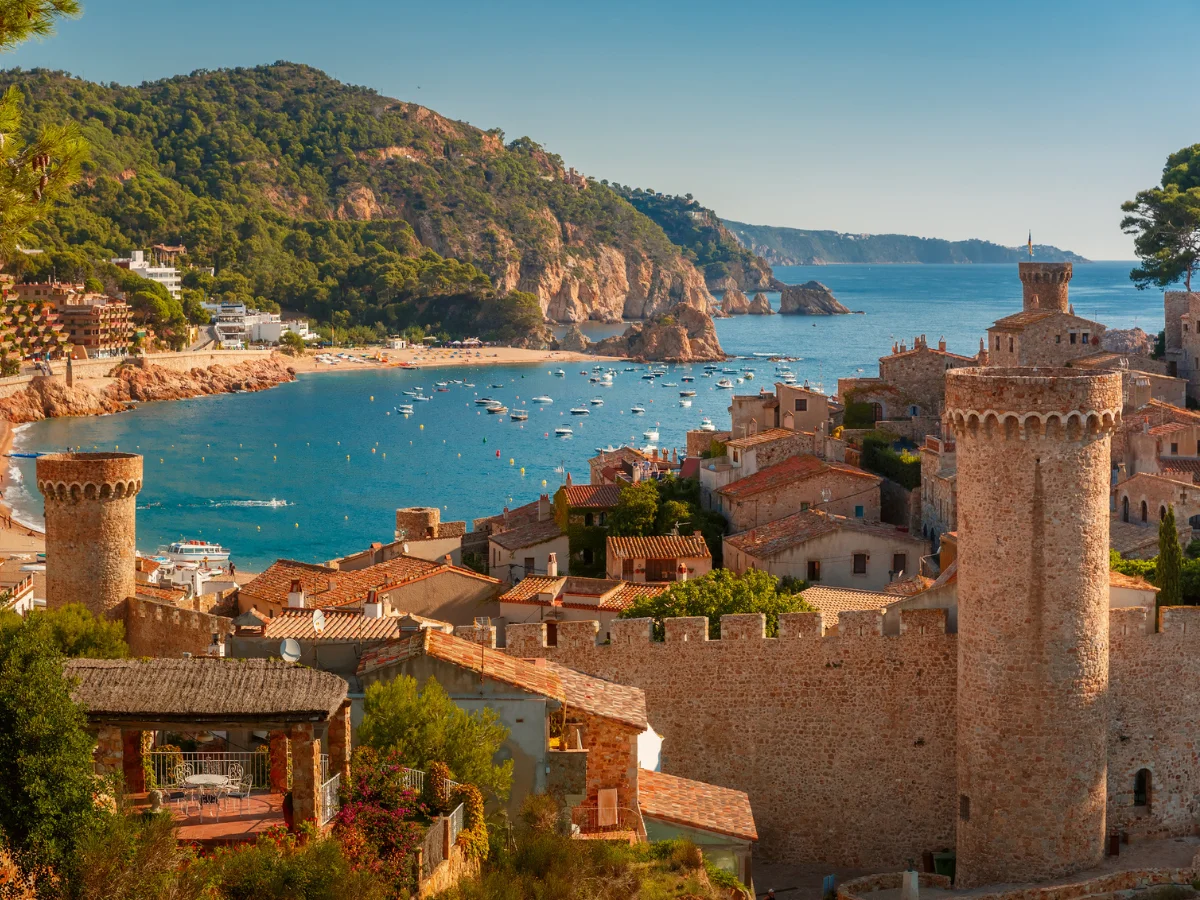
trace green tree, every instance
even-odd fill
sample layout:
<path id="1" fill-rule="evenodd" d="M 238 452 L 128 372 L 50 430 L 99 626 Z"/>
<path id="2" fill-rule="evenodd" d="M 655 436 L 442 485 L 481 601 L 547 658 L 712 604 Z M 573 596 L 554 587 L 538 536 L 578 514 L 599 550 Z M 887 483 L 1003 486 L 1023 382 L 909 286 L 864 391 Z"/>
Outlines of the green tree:
<path id="1" fill-rule="evenodd" d="M 23 94 L 15 85 L 0 96 L 0 141 L 5 163 L 0 169 L 0 265 L 8 260 L 34 224 L 48 213 L 56 201 L 64 197 L 78 178 L 81 165 L 88 154 L 76 125 L 46 125 L 28 142 L 23 134 Z M 28 39 L 52 34 L 57 18 L 79 15 L 78 0 L 0 0 L 0 51 L 7 50 Z"/>
<path id="2" fill-rule="evenodd" d="M 1200 144 L 1194 144 L 1169 156 L 1161 180 L 1161 185 L 1139 192 L 1134 199 L 1122 204 L 1122 211 L 1127 213 L 1121 224 L 1124 233 L 1135 235 L 1135 251 L 1142 265 L 1132 270 L 1129 276 L 1141 290 L 1151 286 L 1164 288 L 1182 279 L 1186 290 L 1191 291 L 1191 280 L 1200 265 Z"/>
<path id="3" fill-rule="evenodd" d="M 92 293 L 103 293 L 105 289 L 102 280 L 94 276 L 89 276 L 85 278 L 84 283 L 85 291 Z"/>
<path id="4" fill-rule="evenodd" d="M 749 570 L 740 575 L 726 569 L 717 569 L 699 578 L 674 584 L 666 591 L 656 596 L 636 598 L 632 605 L 620 613 L 620 618 L 650 618 L 654 620 L 655 638 L 663 639 L 663 619 L 673 617 L 708 616 L 710 638 L 720 638 L 720 616 L 744 613 L 765 613 L 768 636 L 775 637 L 778 633 L 778 617 L 780 613 L 809 611 L 813 609 L 800 594 L 780 592 L 778 578 L 759 570 Z"/>
<path id="5" fill-rule="evenodd" d="M 1173 507 L 1168 506 L 1165 515 L 1159 523 L 1159 550 L 1156 573 L 1159 590 L 1156 607 L 1181 605 L 1182 601 L 1182 549 L 1180 545 Z"/>
<path id="6" fill-rule="evenodd" d="M 305 341 L 294 331 L 289 330 L 282 333 L 279 341 L 281 348 L 293 355 L 304 352 L 305 346 Z"/>
<path id="7" fill-rule="evenodd" d="M 57 609 L 33 611 L 26 619 L 11 611 L 0 612 L 0 632 L 23 628 L 30 620 L 35 620 L 49 643 L 49 648 L 67 658 L 82 657 L 111 659 L 128 657 L 128 647 L 124 639 L 124 626 L 122 622 L 98 618 L 81 604 L 68 604 Z"/>
<path id="8" fill-rule="evenodd" d="M 430 677 L 420 690 L 414 678 L 403 675 L 387 683 L 376 682 L 368 686 L 364 700 L 364 716 L 358 732 L 359 743 L 379 751 L 395 751 L 407 766 L 424 771 L 434 762 L 445 762 L 454 780 L 473 784 L 486 794 L 503 801 L 507 799 L 511 786 L 513 762 L 494 763 L 495 755 L 509 735 L 508 729 L 500 723 L 494 710 L 486 707 L 469 714 L 454 702 L 435 678 Z"/>
<path id="9" fill-rule="evenodd" d="M 608 517 L 610 535 L 627 537 L 648 536 L 653 535 L 658 515 L 659 498 L 658 489 L 653 481 L 646 480 L 636 483 L 631 483 L 622 487 L 617 502 Z"/>
<path id="10" fill-rule="evenodd" d="M 95 826 L 97 817 L 102 815 L 92 797 L 95 787 L 92 758 L 94 742 L 87 730 L 85 712 L 70 698 L 70 686 L 62 671 L 64 658 L 55 645 L 59 639 L 47 615 L 34 614 L 15 627 L 0 628 L 0 837 L 24 873 L 37 873 L 66 864 L 83 836 Z"/>

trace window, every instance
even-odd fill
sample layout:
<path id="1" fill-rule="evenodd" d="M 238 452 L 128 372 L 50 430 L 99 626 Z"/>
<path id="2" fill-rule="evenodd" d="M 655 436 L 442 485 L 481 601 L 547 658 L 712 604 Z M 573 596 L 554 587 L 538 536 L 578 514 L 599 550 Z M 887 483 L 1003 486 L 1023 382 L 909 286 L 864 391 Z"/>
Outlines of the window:
<path id="1" fill-rule="evenodd" d="M 857 553 L 853 555 L 853 574 L 858 575 L 865 575 L 867 571 L 867 564 L 868 556 L 864 553 Z"/>
<path id="2" fill-rule="evenodd" d="M 1152 780 L 1151 772 L 1144 768 L 1137 771 L 1135 777 L 1133 805 L 1136 807 L 1143 807 L 1149 810 L 1151 800 Z"/>
<path id="3" fill-rule="evenodd" d="M 632 579 L 634 572 L 634 561 L 631 559 L 622 559 L 622 578 L 626 580 Z"/>
<path id="4" fill-rule="evenodd" d="M 919 407 L 915 405 L 911 405 L 909 409 L 909 415 L 915 417 L 919 415 L 920 413 Z"/>
<path id="5" fill-rule="evenodd" d="M 996 349 L 998 352 L 1001 348 L 1001 340 L 1000 336 L 996 336 Z"/>
<path id="6" fill-rule="evenodd" d="M 883 410 L 881 404 L 877 402 L 872 403 L 873 421 L 879 421 L 883 419 Z"/>
<path id="7" fill-rule="evenodd" d="M 647 559 L 645 575 L 647 581 L 663 582 L 668 581 L 674 581 L 676 577 L 677 561 L 673 559 Z"/>
<path id="8" fill-rule="evenodd" d="M 807 580 L 810 582 L 820 582 L 820 560 L 809 560 L 807 564 Z"/>
<path id="9" fill-rule="evenodd" d="M 898 576 L 907 570 L 907 555 L 904 553 L 897 553 L 893 555 L 892 572 L 893 570 L 894 575 Z"/>
<path id="10" fill-rule="evenodd" d="M 1128 523 L 1129 521 L 1129 500 L 1127 495 L 1122 500 L 1122 521 Z"/>
<path id="11" fill-rule="evenodd" d="M 546 624 L 546 645 L 551 647 L 557 645 L 557 621 L 548 621 Z"/>
<path id="12" fill-rule="evenodd" d="M 855 505 L 855 518 L 864 518 L 864 505 Z"/>
<path id="13" fill-rule="evenodd" d="M 1090 333 L 1084 332 L 1082 335 L 1082 344 L 1086 345 L 1089 344 Z"/>
<path id="14" fill-rule="evenodd" d="M 1057 344 L 1061 344 L 1061 334 L 1056 334 L 1055 337 L 1055 343 Z"/>
<path id="15" fill-rule="evenodd" d="M 594 524 L 594 517 L 592 513 L 589 512 L 584 515 L 584 522 L 585 526 L 589 527 Z"/>
<path id="16" fill-rule="evenodd" d="M 1144 499 L 1141 503 L 1141 521 L 1144 523 L 1148 521 L 1148 511 L 1147 504 Z"/>
<path id="17" fill-rule="evenodd" d="M 962 821 L 969 821 L 970 817 L 970 798 L 966 795 L 960 795 L 959 802 L 959 816 Z"/>
<path id="18" fill-rule="evenodd" d="M 1073 345 L 1076 344 L 1077 334 L 1073 332 L 1069 336 L 1069 343 Z"/>
<path id="19" fill-rule="evenodd" d="M 1161 521 L 1165 519 L 1166 513 L 1166 506 L 1160 506 L 1159 519 Z"/>
<path id="20" fill-rule="evenodd" d="M 598 515 L 598 525 L 602 527 L 606 526 L 606 512 L 600 512 Z"/>
<path id="21" fill-rule="evenodd" d="M 1170 446 L 1172 447 L 1170 451 L 1172 455 L 1178 455 L 1178 443 L 1172 442 Z"/>
<path id="22" fill-rule="evenodd" d="M 797 398 L 795 401 L 795 411 L 807 411 L 807 398 Z"/>
<path id="23" fill-rule="evenodd" d="M 1010 353 L 1014 351 L 1014 340 L 1011 336 L 1009 339 L 1009 345 L 1008 349 Z"/>
<path id="24" fill-rule="evenodd" d="M 806 501 L 801 501 L 801 511 L 806 511 L 810 509 L 811 504 Z"/>
<path id="25" fill-rule="evenodd" d="M 524 560 L 524 572 L 526 576 L 534 574 L 535 564 L 535 558 L 531 557 L 526 557 Z"/>
<path id="26" fill-rule="evenodd" d="M 594 562 L 594 551 L 590 548 L 584 548 L 582 552 L 582 559 L 584 563 L 589 565 Z"/>

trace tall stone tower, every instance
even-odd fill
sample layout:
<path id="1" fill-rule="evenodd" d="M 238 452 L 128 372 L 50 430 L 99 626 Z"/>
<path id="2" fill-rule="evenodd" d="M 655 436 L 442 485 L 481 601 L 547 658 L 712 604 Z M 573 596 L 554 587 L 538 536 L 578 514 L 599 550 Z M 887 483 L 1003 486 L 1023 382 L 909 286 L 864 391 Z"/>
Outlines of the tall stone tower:
<path id="1" fill-rule="evenodd" d="M 1035 309 L 1045 309 L 1068 312 L 1069 308 L 1068 290 L 1073 271 L 1072 263 L 1051 263 L 1023 262 L 1019 264 L 1019 275 L 1023 288 L 1023 309 L 1027 311 Z"/>
<path id="2" fill-rule="evenodd" d="M 53 609 L 68 603 L 82 603 L 98 616 L 105 616 L 135 593 L 135 538 L 136 496 L 142 487 L 143 461 L 141 455 L 117 453 L 65 453 L 40 456 L 36 463 L 37 485 L 45 500 L 47 574 L 47 607 Z"/>
<path id="3" fill-rule="evenodd" d="M 1072 368 L 956 368 L 946 371 L 946 420 L 957 441 L 958 503 L 958 606 L 957 777 L 959 794 L 956 887 L 1053 878 L 1096 864 L 1102 858 L 1105 824 L 1107 750 L 1109 471 L 1111 434 L 1120 421 L 1122 394 L 1120 373 L 1086 374 Z"/>

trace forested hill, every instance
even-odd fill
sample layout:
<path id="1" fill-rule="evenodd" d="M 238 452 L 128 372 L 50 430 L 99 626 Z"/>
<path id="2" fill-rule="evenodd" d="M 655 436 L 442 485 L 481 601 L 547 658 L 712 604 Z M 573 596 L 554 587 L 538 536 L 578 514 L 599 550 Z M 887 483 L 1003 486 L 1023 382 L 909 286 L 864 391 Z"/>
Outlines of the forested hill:
<path id="1" fill-rule="evenodd" d="M 595 284 L 597 268 L 627 278 L 625 306 L 603 316 L 648 316 L 681 299 L 699 304 L 708 299 L 700 277 L 658 226 L 605 186 L 570 176 L 559 158 L 525 137 L 506 144 L 501 131 L 485 131 L 361 87 L 343 84 L 308 66 L 278 63 L 254 68 L 204 71 L 132 87 L 103 85 L 44 70 L 0 72 L 0 88 L 15 84 L 26 95 L 26 128 L 74 118 L 92 149 L 92 161 L 74 195 L 35 235 L 45 255 L 24 260 L 33 270 L 53 266 L 59 277 L 88 274 L 93 260 L 160 243 L 187 245 L 189 263 L 217 269 L 215 282 L 191 273 L 191 286 L 250 299 L 260 296 L 318 319 L 393 331 L 411 324 L 518 334 L 542 330 L 542 316 L 583 319 L 605 298 L 605 284 Z"/>
<path id="2" fill-rule="evenodd" d="M 780 289 L 767 262 L 743 246 L 712 209 L 705 208 L 689 194 L 683 197 L 661 194 L 654 191 L 628 187 L 613 183 L 612 187 L 638 210 L 651 218 L 682 251 L 684 255 L 702 271 L 709 290 L 723 290 L 733 287 L 743 290 Z"/>
<path id="3" fill-rule="evenodd" d="M 952 241 L 895 234 L 876 234 L 866 235 L 754 225 L 725 220 L 725 224 L 743 245 L 773 265 L 835 264 L 840 263 L 1011 263 L 1029 259 L 1027 247 L 1007 247 L 981 240 Z M 1033 259 L 1040 261 L 1087 262 L 1082 256 L 1052 246 L 1035 244 Z"/>

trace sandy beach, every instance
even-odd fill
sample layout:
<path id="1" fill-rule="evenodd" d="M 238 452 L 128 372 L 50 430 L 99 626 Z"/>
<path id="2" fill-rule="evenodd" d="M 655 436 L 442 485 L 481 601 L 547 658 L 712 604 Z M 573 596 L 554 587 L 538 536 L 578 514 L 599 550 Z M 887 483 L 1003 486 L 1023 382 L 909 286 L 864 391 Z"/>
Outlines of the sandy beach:
<path id="1" fill-rule="evenodd" d="M 44 535 L 13 520 L 10 527 L 11 506 L 4 500 L 0 505 L 0 558 L 6 558 L 10 555 L 43 552 L 45 547 Z M 13 425 L 6 421 L 0 420 L 0 456 L 7 457 L 11 450 L 14 436 Z M 9 485 L 9 467 L 6 459 L 0 467 L 0 497 Z"/>
<path id="2" fill-rule="evenodd" d="M 411 348 L 400 350 L 357 349 L 349 350 L 334 348 L 322 351 L 308 351 L 303 355 L 289 359 L 287 363 L 299 373 L 353 371 L 368 367 L 395 366 L 409 366 L 417 368 L 455 366 L 477 366 L 523 364 L 537 364 L 558 365 L 583 362 L 591 363 L 620 361 L 619 357 L 606 357 L 574 352 L 536 350 L 506 347 L 484 347 L 477 350 L 445 348 Z M 357 358 L 368 357 L 356 362 L 343 361 L 335 366 L 316 361 L 316 355 L 330 354 L 335 356 L 340 353 L 347 353 Z"/>

